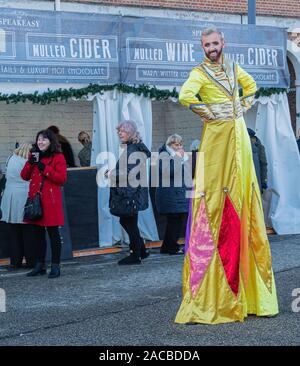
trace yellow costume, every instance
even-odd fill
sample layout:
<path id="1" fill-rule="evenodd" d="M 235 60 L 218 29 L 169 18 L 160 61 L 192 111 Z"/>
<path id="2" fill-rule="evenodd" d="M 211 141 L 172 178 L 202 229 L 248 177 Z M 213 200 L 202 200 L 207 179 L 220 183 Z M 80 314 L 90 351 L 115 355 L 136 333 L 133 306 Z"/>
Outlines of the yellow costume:
<path id="1" fill-rule="evenodd" d="M 262 316 L 278 314 L 277 296 L 272 268 L 270 248 L 265 228 L 261 199 L 253 162 L 250 141 L 242 113 L 251 107 L 256 90 L 256 84 L 253 78 L 238 65 L 222 58 L 222 64 L 212 62 L 207 58 L 191 71 L 189 78 L 182 87 L 179 98 L 180 103 L 199 114 L 204 121 L 204 130 L 199 152 L 204 152 L 204 181 L 201 183 L 200 168 L 200 154 L 198 154 L 195 182 L 195 197 L 192 199 L 183 272 L 183 299 L 175 321 L 179 323 L 200 323 L 213 324 L 244 320 L 248 313 Z M 239 97 L 238 84 L 243 88 L 243 97 Z M 201 95 L 201 102 L 195 95 Z"/>

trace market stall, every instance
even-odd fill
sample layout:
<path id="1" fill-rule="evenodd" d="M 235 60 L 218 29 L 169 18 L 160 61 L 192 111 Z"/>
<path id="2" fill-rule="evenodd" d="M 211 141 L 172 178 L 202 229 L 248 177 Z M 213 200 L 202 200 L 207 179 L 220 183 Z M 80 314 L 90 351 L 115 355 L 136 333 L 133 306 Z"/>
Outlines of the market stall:
<path id="1" fill-rule="evenodd" d="M 92 131 L 92 165 L 98 169 L 68 170 L 68 181 L 64 189 L 72 247 L 76 249 L 97 245 L 110 246 L 120 240 L 128 241 L 116 218 L 111 216 L 108 209 L 109 188 L 96 183 L 96 177 L 101 180 L 97 173 L 106 165 L 110 164 L 109 159 L 102 161 L 103 153 L 114 153 L 116 157 L 119 144 L 115 129 L 120 120 L 131 119 L 135 121 L 147 147 L 152 149 L 152 101 L 172 101 L 177 104 L 178 90 L 188 76 L 189 71 L 204 57 L 199 40 L 202 29 L 211 25 L 207 22 L 200 22 L 154 18 L 136 18 L 97 14 L 8 9 L 1 9 L 8 17 L 25 19 L 23 30 L 12 24 L 3 27 L 4 45 L 0 54 L 0 66 L 3 71 L 0 75 L 1 87 L 0 101 L 8 103 L 30 102 L 43 105 L 60 101 L 86 100 L 93 104 Z M 286 58 L 286 30 L 280 28 L 242 25 L 238 24 L 217 24 L 226 37 L 225 57 L 239 62 L 255 79 L 260 87 L 258 103 L 258 114 L 254 117 L 256 130 L 266 147 L 270 166 L 270 181 L 280 198 L 272 204 L 271 220 L 278 233 L 300 233 L 300 193 L 291 194 L 286 191 L 295 178 L 299 178 L 300 163 L 296 153 L 291 129 L 289 129 L 289 112 L 286 106 L 285 95 L 289 82 Z M 150 200 L 150 207 L 140 215 L 139 222 L 143 238 L 150 240 L 158 240 L 157 219 Z M 286 157 L 289 156 L 290 167 L 286 170 Z M 290 214 L 294 217 L 294 221 L 285 221 Z"/>

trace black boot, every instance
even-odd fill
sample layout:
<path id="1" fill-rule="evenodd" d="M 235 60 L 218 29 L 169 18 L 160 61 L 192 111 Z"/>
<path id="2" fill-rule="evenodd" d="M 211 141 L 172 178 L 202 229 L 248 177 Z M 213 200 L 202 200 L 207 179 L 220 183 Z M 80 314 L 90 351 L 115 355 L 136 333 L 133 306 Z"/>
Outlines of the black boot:
<path id="1" fill-rule="evenodd" d="M 51 264 L 51 270 L 48 276 L 48 278 L 56 278 L 60 276 L 60 268 L 59 264 Z"/>
<path id="2" fill-rule="evenodd" d="M 150 253 L 150 251 L 145 249 L 145 251 L 142 250 L 141 259 L 147 259 L 145 258 L 149 257 Z"/>
<path id="3" fill-rule="evenodd" d="M 141 264 L 141 257 L 138 256 L 133 253 L 130 253 L 130 255 L 124 258 L 119 261 L 118 262 L 119 265 L 128 265 Z"/>
<path id="4" fill-rule="evenodd" d="M 148 249 L 147 251 L 145 247 L 143 248 L 142 246 L 141 251 L 141 258 L 142 260 L 145 259 L 150 255 L 150 251 Z M 130 254 L 133 255 L 134 251 L 132 250 L 130 250 Z"/>
<path id="5" fill-rule="evenodd" d="M 44 275 L 46 274 L 46 270 L 45 265 L 44 263 L 36 263 L 35 267 L 34 268 L 31 272 L 27 273 L 27 276 L 31 277 L 34 276 L 40 275 Z"/>

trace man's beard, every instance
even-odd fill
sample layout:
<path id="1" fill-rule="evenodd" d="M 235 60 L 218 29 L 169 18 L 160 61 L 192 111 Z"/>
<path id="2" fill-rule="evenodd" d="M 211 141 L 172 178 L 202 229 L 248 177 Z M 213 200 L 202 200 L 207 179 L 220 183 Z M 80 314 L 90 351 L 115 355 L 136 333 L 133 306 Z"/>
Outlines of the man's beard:
<path id="1" fill-rule="evenodd" d="M 221 57 L 223 48 L 218 52 L 219 51 L 215 50 L 217 52 L 212 55 L 212 52 L 208 53 L 210 54 L 205 53 L 206 57 L 213 62 L 217 62 L 220 58 Z"/>

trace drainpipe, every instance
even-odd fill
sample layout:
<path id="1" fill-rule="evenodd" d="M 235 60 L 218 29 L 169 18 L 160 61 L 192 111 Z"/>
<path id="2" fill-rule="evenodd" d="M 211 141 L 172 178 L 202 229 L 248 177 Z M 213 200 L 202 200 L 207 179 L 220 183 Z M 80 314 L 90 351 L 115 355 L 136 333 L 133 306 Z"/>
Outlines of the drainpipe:
<path id="1" fill-rule="evenodd" d="M 256 24 L 256 0 L 248 0 L 248 24 Z"/>

